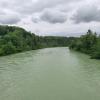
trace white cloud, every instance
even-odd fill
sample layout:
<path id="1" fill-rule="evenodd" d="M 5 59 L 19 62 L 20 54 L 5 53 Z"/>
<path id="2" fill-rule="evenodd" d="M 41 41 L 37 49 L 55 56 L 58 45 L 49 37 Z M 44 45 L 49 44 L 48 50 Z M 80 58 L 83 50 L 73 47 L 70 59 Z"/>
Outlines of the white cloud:
<path id="1" fill-rule="evenodd" d="M 100 0 L 9 0 L 0 0 L 0 23 L 3 24 L 10 24 L 24 27 L 25 28 L 28 30 L 33 32 L 37 32 L 42 35 L 43 34 L 57 33 L 56 34 L 64 33 L 60 35 L 68 35 L 69 33 L 73 33 L 77 34 L 83 32 L 84 32 L 90 28 L 94 29 L 100 32 L 100 28 L 99 30 L 100 24 L 100 10 L 97 8 L 100 4 Z M 77 23 L 78 24 L 73 23 L 73 21 Z M 69 19 L 72 18 L 73 16 L 73 19 Z M 90 5 L 88 6 L 85 5 Z"/>

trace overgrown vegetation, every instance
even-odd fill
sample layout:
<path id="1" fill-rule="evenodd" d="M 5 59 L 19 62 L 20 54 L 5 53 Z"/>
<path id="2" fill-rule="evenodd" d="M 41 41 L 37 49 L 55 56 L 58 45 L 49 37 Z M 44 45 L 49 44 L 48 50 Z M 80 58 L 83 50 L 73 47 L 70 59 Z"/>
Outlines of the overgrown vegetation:
<path id="1" fill-rule="evenodd" d="M 56 47 L 69 46 L 71 50 L 72 49 L 73 49 L 90 55 L 92 59 L 93 58 L 100 59 L 100 36 L 96 36 L 98 35 L 90 30 L 89 29 L 86 35 L 82 35 L 82 36 L 78 38 L 72 37 L 65 37 L 49 36 L 38 36 L 30 32 L 28 32 L 22 28 L 13 26 L 0 26 L 0 56 L 8 55 L 11 54 L 20 52 L 25 51 L 39 49 L 39 48 Z"/>
<path id="2" fill-rule="evenodd" d="M 64 46 L 68 46 L 70 39 L 66 37 L 51 37 L 53 36 L 42 37 L 42 36 L 40 37 L 32 33 L 28 32 L 21 28 L 13 26 L 0 26 L 0 56 L 7 55 L 20 52 L 25 51 L 37 49 L 41 48 L 50 47 Z"/>
<path id="3" fill-rule="evenodd" d="M 83 35 L 79 38 L 77 38 L 73 40 L 72 41 L 70 45 L 70 49 L 72 49 L 85 53 L 90 55 L 92 57 L 90 58 L 100 59 L 100 36 L 96 36 L 98 35 L 90 30 L 89 29 L 86 35 Z"/>

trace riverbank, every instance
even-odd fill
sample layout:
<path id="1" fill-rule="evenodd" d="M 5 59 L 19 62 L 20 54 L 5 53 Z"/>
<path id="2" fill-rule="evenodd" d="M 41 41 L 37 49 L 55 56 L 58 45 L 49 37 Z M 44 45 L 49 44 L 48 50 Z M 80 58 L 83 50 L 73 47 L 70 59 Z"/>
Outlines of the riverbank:
<path id="1" fill-rule="evenodd" d="M 64 47 L 69 45 L 72 38 L 63 37 L 53 36 L 38 36 L 30 32 L 28 32 L 22 28 L 14 26 L 0 26 L 0 56 L 4 56 L 12 54 L 21 52 L 25 51 L 34 50 L 42 48 L 53 47 Z"/>
<path id="2" fill-rule="evenodd" d="M 95 33 L 90 30 L 89 29 L 86 35 L 83 35 L 78 38 L 77 38 L 71 42 L 70 46 L 70 50 L 71 49 L 87 54 L 91 56 L 90 57 L 93 59 L 100 59 L 100 36 L 99 36 Z"/>
<path id="3" fill-rule="evenodd" d="M 69 48 L 80 52 L 85 53 L 91 56 L 91 58 L 96 59 L 100 59 L 100 37 L 95 33 L 90 30 L 89 29 L 86 35 L 83 35 L 79 37 L 67 37 L 51 36 L 37 36 L 36 34 L 29 32 L 28 32 L 22 28 L 14 26 L 0 26 L 0 56 L 4 56 L 17 53 L 33 50 L 35 50 L 43 48 L 60 47 L 68 47 L 66 46 L 71 47 Z"/>

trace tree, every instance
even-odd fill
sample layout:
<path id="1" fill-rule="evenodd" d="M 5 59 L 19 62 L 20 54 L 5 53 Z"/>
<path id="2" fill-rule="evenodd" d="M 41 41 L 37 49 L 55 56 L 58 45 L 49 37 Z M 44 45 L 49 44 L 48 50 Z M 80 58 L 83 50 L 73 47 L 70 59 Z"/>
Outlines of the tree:
<path id="1" fill-rule="evenodd" d="M 0 55 L 6 55 L 11 54 L 16 52 L 16 50 L 15 46 L 12 46 L 14 45 L 10 42 L 6 43 L 8 44 L 2 45 L 2 48 L 0 50 Z"/>

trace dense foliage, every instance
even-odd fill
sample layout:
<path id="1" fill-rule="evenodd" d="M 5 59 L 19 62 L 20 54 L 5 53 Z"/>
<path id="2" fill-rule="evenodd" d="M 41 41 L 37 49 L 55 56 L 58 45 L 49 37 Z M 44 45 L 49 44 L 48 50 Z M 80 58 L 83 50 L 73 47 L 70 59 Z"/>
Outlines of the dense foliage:
<path id="1" fill-rule="evenodd" d="M 34 42 L 36 42 L 34 36 L 35 38 L 35 35 L 28 32 L 23 29 L 18 27 L 4 26 L 0 26 L 0 55 L 6 55 L 19 52 L 29 50 L 36 49 L 37 47 L 36 43 Z"/>
<path id="2" fill-rule="evenodd" d="M 89 30 L 88 31 L 86 35 L 83 35 L 79 38 L 74 39 L 71 43 L 70 46 L 70 48 L 76 50 L 90 55 L 92 59 L 93 58 L 100 59 L 100 37 L 98 36 L 96 35 L 98 34 L 91 32 L 93 31 Z"/>
<path id="3" fill-rule="evenodd" d="M 40 37 L 32 33 L 28 32 L 21 28 L 13 26 L 0 26 L 0 55 L 3 56 L 1 55 L 6 55 L 19 52 L 25 51 L 32 50 L 40 48 L 60 46 L 68 46 L 70 39 L 66 37 L 54 37 L 50 36 L 44 37 L 40 36 Z"/>
<path id="4" fill-rule="evenodd" d="M 91 30 L 88 30 L 87 34 L 80 37 L 74 38 L 76 37 L 66 37 L 50 36 L 38 36 L 30 32 L 28 32 L 22 28 L 13 26 L 0 26 L 0 56 L 7 55 L 20 52 L 25 51 L 39 49 L 39 48 L 56 47 L 69 46 L 71 50 L 72 49 L 73 49 L 90 55 L 92 59 L 93 58 L 100 59 L 100 36 L 97 36 L 97 34 L 92 32 Z"/>

